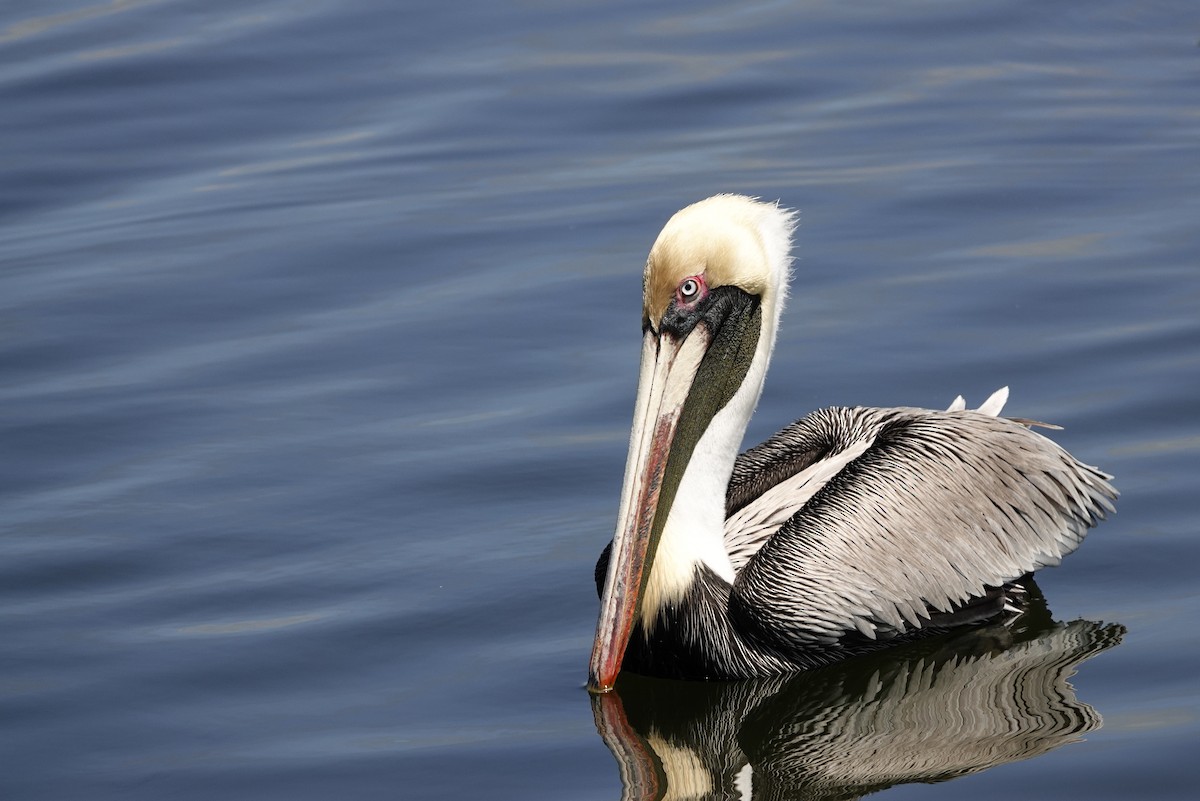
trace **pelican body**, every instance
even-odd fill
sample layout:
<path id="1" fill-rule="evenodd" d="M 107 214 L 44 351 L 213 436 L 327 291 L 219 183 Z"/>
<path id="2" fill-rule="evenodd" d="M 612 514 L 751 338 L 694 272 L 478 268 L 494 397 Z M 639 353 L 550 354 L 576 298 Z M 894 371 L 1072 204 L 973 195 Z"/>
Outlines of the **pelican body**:
<path id="1" fill-rule="evenodd" d="M 1006 388 L 972 411 L 958 398 L 946 412 L 913 408 L 828 408 L 811 414 L 739 456 L 741 440 L 761 392 L 786 297 L 794 215 L 778 206 L 735 195 L 719 195 L 687 207 L 670 219 L 650 251 L 645 268 L 640 379 L 615 536 L 595 569 L 601 605 L 589 672 L 589 690 L 609 691 L 623 665 L 638 673 L 683 678 L 739 679 L 806 669 L 959 626 L 981 623 L 1019 612 L 1023 577 L 1040 567 L 1058 564 L 1109 511 L 1117 495 L 1105 473 L 1079 462 L 1024 421 L 999 418 Z"/>

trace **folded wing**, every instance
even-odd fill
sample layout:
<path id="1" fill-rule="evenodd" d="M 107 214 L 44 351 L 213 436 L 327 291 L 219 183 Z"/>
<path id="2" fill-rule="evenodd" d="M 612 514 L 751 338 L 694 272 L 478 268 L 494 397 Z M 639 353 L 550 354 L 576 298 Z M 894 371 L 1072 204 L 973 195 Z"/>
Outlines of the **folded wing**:
<path id="1" fill-rule="evenodd" d="M 850 635 L 872 639 L 914 632 L 1040 567 L 1057 564 L 1112 507 L 1116 494 L 1105 474 L 1074 459 L 1059 446 L 1020 423 L 992 416 L 991 411 L 906 409 L 830 408 L 811 414 L 738 458 L 727 499 L 726 543 L 736 570 L 730 609 L 750 636 L 782 651 L 837 644 Z"/>

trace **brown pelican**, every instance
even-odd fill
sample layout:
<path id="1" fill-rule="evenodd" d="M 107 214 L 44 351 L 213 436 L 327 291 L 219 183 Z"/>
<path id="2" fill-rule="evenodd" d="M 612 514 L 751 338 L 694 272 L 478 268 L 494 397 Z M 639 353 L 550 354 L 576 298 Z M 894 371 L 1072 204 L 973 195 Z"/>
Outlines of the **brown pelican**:
<path id="1" fill-rule="evenodd" d="M 735 195 L 719 195 L 687 207 L 670 218 L 651 249 L 645 266 L 640 380 L 615 536 L 596 567 L 601 606 L 589 670 L 589 689 L 602 692 L 612 687 L 623 664 L 636 672 L 681 678 L 740 678 L 806 669 L 958 626 L 982 623 L 1020 610 L 1021 578 L 1042 566 L 1057 564 L 1114 505 L 1110 476 L 1079 462 L 1024 421 L 998 417 L 1008 392 L 1003 389 L 974 411 L 957 398 L 948 411 L 907 408 L 829 408 L 812 413 L 739 456 L 743 434 L 759 398 L 786 296 L 794 215 L 778 206 Z"/>

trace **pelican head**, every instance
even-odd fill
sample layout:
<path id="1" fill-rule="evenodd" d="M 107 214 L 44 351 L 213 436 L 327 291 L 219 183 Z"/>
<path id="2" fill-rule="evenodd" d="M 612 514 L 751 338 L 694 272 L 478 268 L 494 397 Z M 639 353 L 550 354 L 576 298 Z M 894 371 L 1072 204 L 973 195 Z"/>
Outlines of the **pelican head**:
<path id="1" fill-rule="evenodd" d="M 600 693 L 612 688 L 636 622 L 649 634 L 660 610 L 682 597 L 701 563 L 731 582 L 734 574 L 722 544 L 725 493 L 741 439 L 760 394 L 787 291 L 790 241 L 795 215 L 776 206 L 738 195 L 718 195 L 680 210 L 667 223 L 649 252 L 643 280 L 643 344 L 639 385 L 620 506 L 590 664 L 589 689 Z"/>

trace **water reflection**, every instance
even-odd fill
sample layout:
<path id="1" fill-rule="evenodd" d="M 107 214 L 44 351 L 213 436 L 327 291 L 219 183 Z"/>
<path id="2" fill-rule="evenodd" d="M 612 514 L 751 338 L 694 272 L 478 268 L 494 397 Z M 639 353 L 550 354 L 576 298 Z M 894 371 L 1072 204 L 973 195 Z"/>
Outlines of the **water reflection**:
<path id="1" fill-rule="evenodd" d="M 597 728 L 618 762 L 624 787 L 623 799 L 849 799 L 902 783 L 942 781 L 1048 752 L 1099 728 L 1102 718 L 1092 707 L 1078 700 L 1068 680 L 1082 661 L 1121 642 L 1125 628 L 1088 621 L 1054 622 L 1039 596 L 1030 611 L 1011 627 L 998 625 L 857 660 L 850 664 L 789 676 L 737 682 L 683 682 L 624 675 L 613 692 L 592 699 Z"/>

